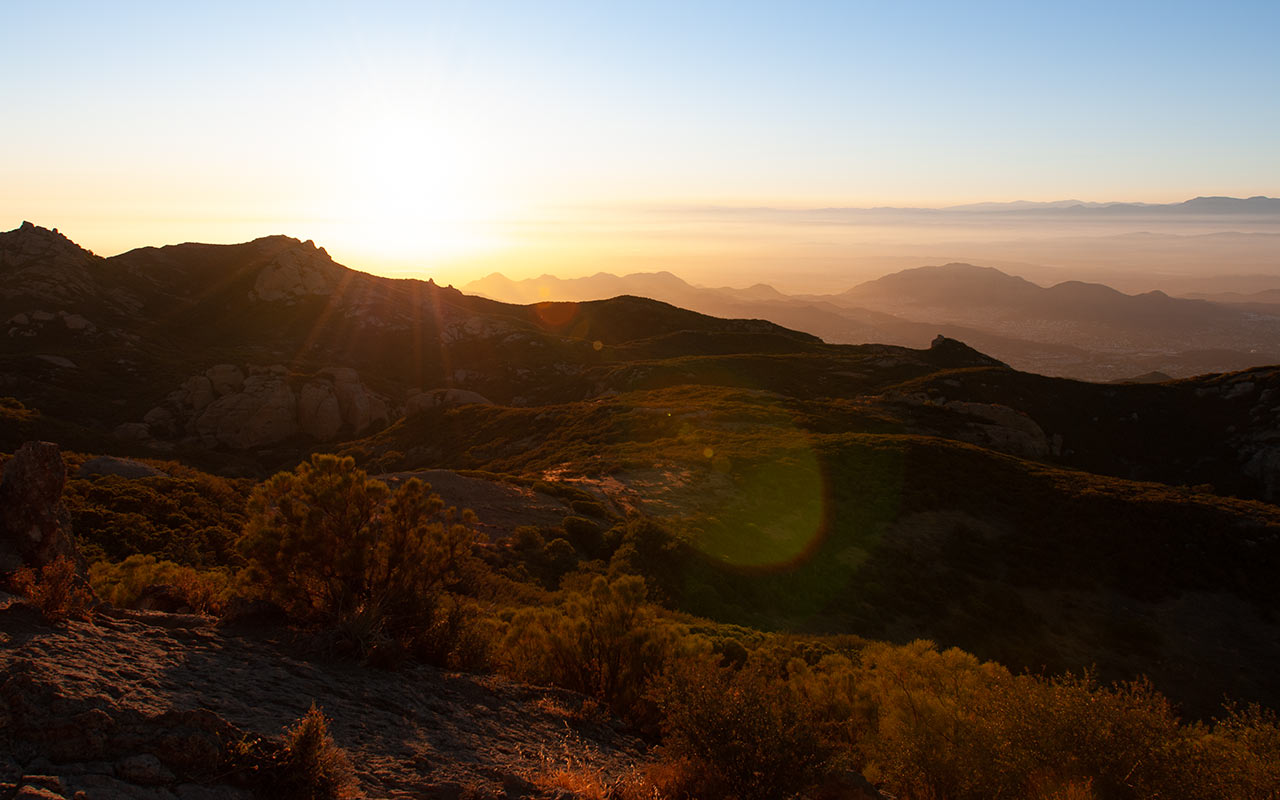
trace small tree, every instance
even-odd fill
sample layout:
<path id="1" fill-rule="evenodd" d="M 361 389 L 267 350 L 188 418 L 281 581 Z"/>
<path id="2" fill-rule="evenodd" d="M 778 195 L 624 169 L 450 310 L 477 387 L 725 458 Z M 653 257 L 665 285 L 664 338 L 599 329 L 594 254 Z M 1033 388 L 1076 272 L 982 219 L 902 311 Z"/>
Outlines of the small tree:
<path id="1" fill-rule="evenodd" d="M 468 510 L 458 514 L 424 483 L 412 478 L 393 491 L 354 466 L 354 459 L 318 453 L 292 471 L 277 474 L 258 487 L 249 499 L 248 521 L 238 546 L 272 598 L 297 618 L 322 622 L 348 619 L 356 615 L 395 620 L 411 620 L 433 610 L 441 593 L 457 584 L 477 537 L 474 515 Z"/>

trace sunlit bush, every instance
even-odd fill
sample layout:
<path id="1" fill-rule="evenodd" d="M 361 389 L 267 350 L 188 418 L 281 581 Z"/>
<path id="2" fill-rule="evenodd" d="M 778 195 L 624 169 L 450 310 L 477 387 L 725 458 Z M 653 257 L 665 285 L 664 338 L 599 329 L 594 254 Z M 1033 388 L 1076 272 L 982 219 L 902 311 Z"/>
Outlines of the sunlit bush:
<path id="1" fill-rule="evenodd" d="M 90 566 L 89 579 L 95 591 L 102 599 L 117 607 L 134 608 L 146 591 L 155 587 L 165 587 L 195 613 L 218 614 L 223 610 L 232 593 L 232 578 L 226 570 L 201 570 L 167 561 L 161 561 L 150 555 L 133 555 L 119 563 L 99 562 Z"/>
<path id="2" fill-rule="evenodd" d="M 657 672 L 674 645 L 679 630 L 660 621 L 653 606 L 645 602 L 645 581 L 633 575 L 611 581 L 597 576 L 586 592 L 567 592 L 560 604 L 550 609 L 525 608 L 516 613 L 501 646 L 507 667 L 517 676 L 536 682 L 552 683 L 596 697 L 624 715 L 636 714 L 649 677 Z"/>
<path id="3" fill-rule="evenodd" d="M 72 618 L 87 619 L 91 616 L 96 597 L 77 573 L 75 563 L 66 556 L 60 556 L 37 571 L 25 566 L 16 571 L 11 580 L 14 589 L 38 608 L 45 619 L 52 623 L 60 623 Z"/>
<path id="4" fill-rule="evenodd" d="M 439 640 L 460 634 L 462 617 L 448 596 L 476 564 L 472 550 L 478 539 L 472 512 L 457 513 L 420 481 L 412 478 L 393 490 L 354 467 L 353 459 L 315 454 L 294 471 L 277 474 L 257 488 L 249 499 L 249 518 L 238 546 L 267 596 L 299 620 L 346 628 L 364 655 L 392 641 L 412 652 L 438 654 L 451 650 L 451 642 Z"/>
<path id="5" fill-rule="evenodd" d="M 281 739 L 269 740 L 254 737 L 228 743 L 224 759 L 224 775 L 245 783 L 255 791 L 255 796 L 274 797 L 283 800 L 342 800 L 359 796 L 354 773 L 349 757 L 334 741 L 328 731 L 328 720 L 321 710 L 313 703 L 308 711 L 293 725 L 285 729 Z"/>

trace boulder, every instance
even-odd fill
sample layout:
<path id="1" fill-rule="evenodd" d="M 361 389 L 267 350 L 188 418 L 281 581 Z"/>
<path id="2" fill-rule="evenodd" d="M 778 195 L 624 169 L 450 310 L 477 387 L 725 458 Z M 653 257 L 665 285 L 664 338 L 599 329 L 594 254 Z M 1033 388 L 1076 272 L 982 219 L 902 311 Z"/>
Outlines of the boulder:
<path id="1" fill-rule="evenodd" d="M 297 412 L 298 424 L 300 431 L 320 441 L 326 441 L 336 436 L 343 424 L 341 408 L 333 386 L 330 382 L 322 380 L 311 380 L 303 384 L 299 392 Z"/>
<path id="2" fill-rule="evenodd" d="M 83 478 L 101 475 L 112 475 L 132 479 L 167 475 L 167 473 L 141 462 L 130 459 L 107 456 L 99 456 L 83 463 L 77 471 L 77 477 Z"/>
<path id="3" fill-rule="evenodd" d="M 356 370 L 343 367 L 330 367 L 319 372 L 332 382 L 333 390 L 338 402 L 343 422 L 353 432 L 363 431 L 376 422 L 384 424 L 388 423 L 388 409 L 384 400 L 364 387 Z"/>
<path id="4" fill-rule="evenodd" d="M 70 536 L 70 516 L 61 499 L 66 473 L 58 445 L 48 442 L 27 442 L 21 446 L 5 466 L 0 485 L 0 572 L 10 572 L 24 565 L 39 568 L 62 556 L 70 557 L 82 571 L 86 565 Z"/>
<path id="5" fill-rule="evenodd" d="M 237 381 L 225 381 L 221 384 L 227 391 L 216 391 L 214 382 L 207 375 L 191 376 L 184 384 L 174 399 L 186 407 L 198 412 L 203 410 L 220 395 L 231 393 L 229 388 L 232 384 L 236 387 L 233 391 L 239 391 L 243 384 L 243 376 Z"/>
<path id="6" fill-rule="evenodd" d="M 148 411 L 143 420 L 153 436 L 173 436 L 176 432 L 176 418 L 173 411 L 163 406 L 157 406 Z"/>
<path id="7" fill-rule="evenodd" d="M 150 442 L 153 437 L 149 425 L 141 422 L 134 423 L 123 423 L 117 426 L 113 431 L 114 436 L 122 441 L 145 444 Z"/>
<path id="8" fill-rule="evenodd" d="M 237 366 L 228 364 L 220 364 L 206 370 L 205 375 L 210 382 L 210 386 L 214 393 L 219 397 L 239 392 L 243 389 L 245 378 L 244 372 Z"/>
<path id="9" fill-rule="evenodd" d="M 218 397 L 195 421 L 195 431 L 207 447 L 221 445 L 237 449 L 244 449 L 273 444 L 298 433 L 295 395 L 285 378 L 269 375 L 255 375 L 244 380 L 243 391 Z"/>

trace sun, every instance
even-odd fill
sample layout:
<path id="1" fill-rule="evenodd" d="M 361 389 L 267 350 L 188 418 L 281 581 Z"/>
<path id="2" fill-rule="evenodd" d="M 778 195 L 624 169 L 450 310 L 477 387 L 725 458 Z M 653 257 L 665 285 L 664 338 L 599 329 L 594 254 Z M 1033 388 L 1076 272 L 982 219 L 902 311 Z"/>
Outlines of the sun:
<path id="1" fill-rule="evenodd" d="M 322 200 L 325 240 L 383 265 L 404 267 L 416 263 L 425 266 L 476 256 L 503 247 L 503 223 L 515 210 L 514 193 L 503 185 L 500 175 L 484 152 L 484 141 L 468 141 L 464 136 L 413 114 L 397 114 L 359 122 L 340 138 L 332 162 L 336 171 L 327 185 L 330 196 Z"/>

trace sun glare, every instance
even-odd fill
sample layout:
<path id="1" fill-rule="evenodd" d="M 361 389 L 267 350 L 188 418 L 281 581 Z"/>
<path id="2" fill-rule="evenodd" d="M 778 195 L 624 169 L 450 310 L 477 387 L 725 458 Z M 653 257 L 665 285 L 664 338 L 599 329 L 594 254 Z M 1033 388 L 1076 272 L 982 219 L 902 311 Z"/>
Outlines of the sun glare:
<path id="1" fill-rule="evenodd" d="M 404 267 L 416 263 L 426 267 L 444 261 L 477 256 L 503 247 L 502 223 L 516 210 L 513 194 L 486 161 L 482 142 L 466 142 L 460 131 L 445 129 L 413 114 L 391 114 L 354 125 L 342 139 L 341 171 L 330 184 L 331 197 L 318 199 L 326 242 L 379 263 Z"/>

